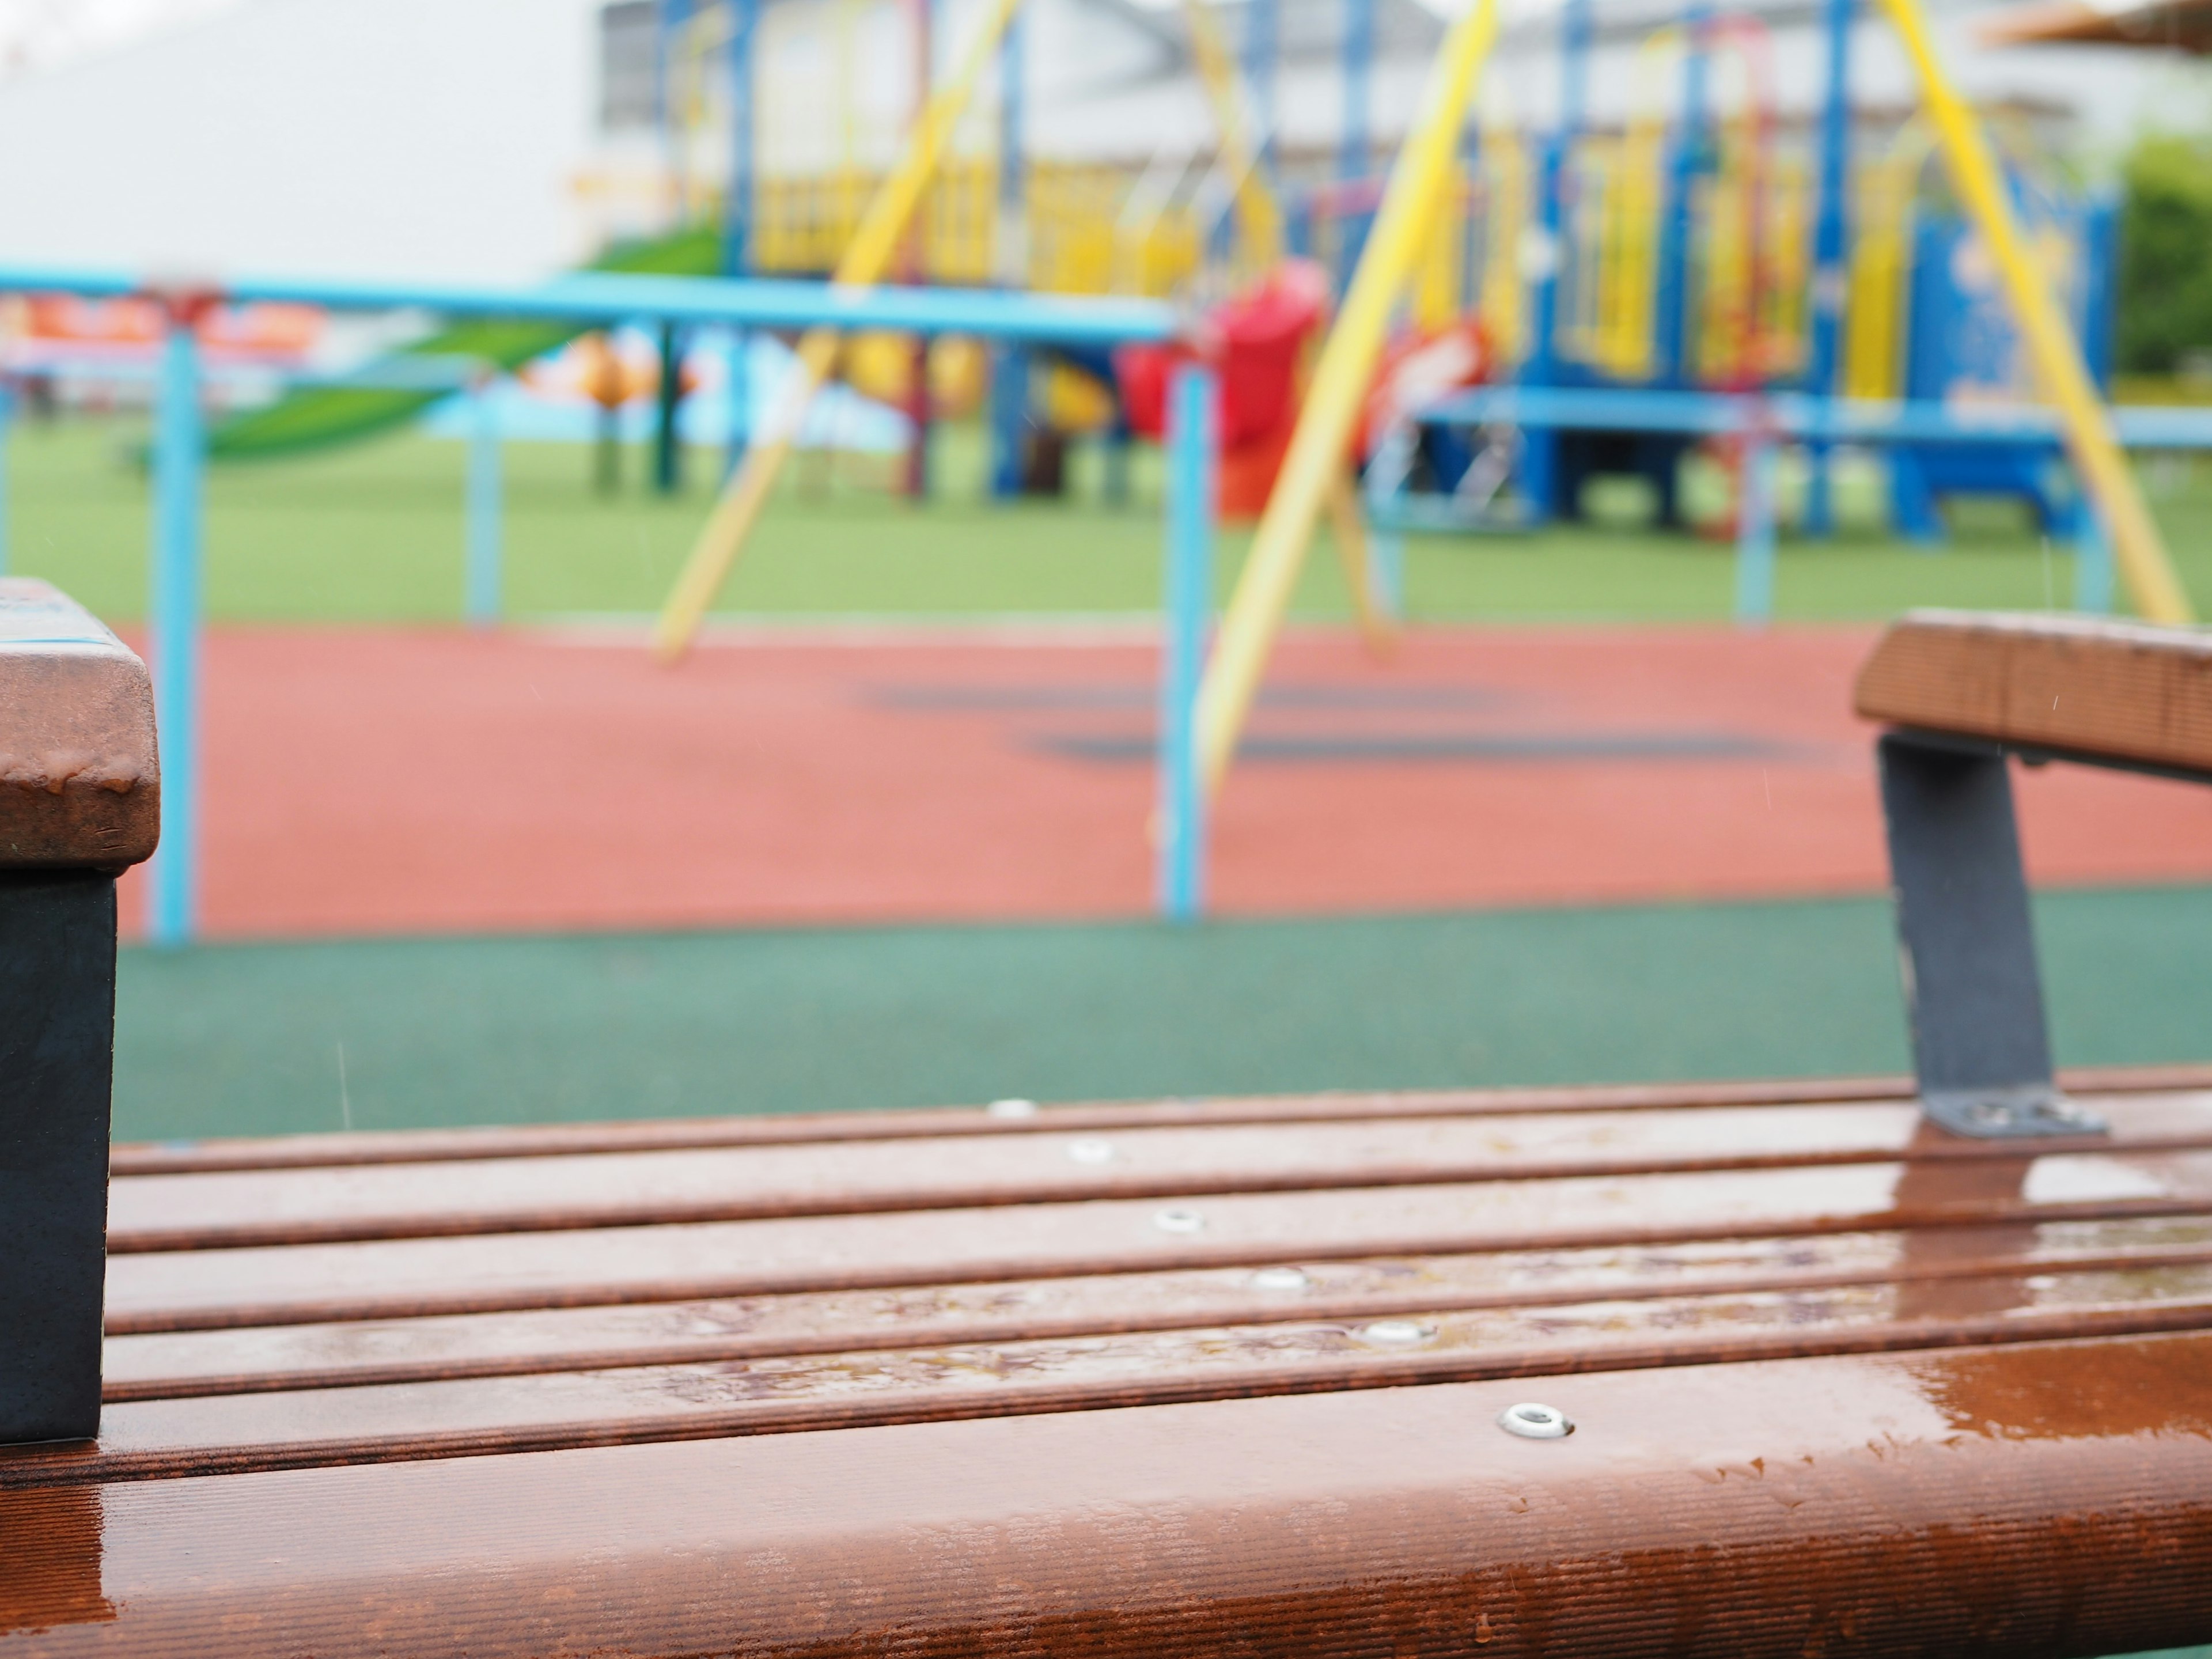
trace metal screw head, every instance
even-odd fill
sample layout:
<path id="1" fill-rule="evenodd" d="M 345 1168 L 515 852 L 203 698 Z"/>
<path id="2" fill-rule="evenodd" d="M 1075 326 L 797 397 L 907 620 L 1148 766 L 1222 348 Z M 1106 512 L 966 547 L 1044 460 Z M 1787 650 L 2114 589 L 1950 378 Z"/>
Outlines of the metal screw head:
<path id="1" fill-rule="evenodd" d="M 1204 1218 L 1197 1211 L 1183 1208 L 1170 1208 L 1158 1212 L 1153 1218 L 1154 1224 L 1158 1230 L 1173 1234 L 1184 1235 L 1194 1234 L 1201 1231 L 1205 1225 Z"/>
<path id="2" fill-rule="evenodd" d="M 1114 1146 L 1108 1141 L 1094 1138 L 1084 1138 L 1070 1141 L 1066 1148 L 1067 1157 L 1076 1164 L 1096 1166 L 1111 1162 L 1115 1155 Z"/>
<path id="3" fill-rule="evenodd" d="M 1276 1292 L 1300 1292 L 1308 1288 L 1310 1283 L 1309 1277 L 1301 1268 L 1290 1266 L 1275 1266 L 1260 1268 L 1250 1275 L 1249 1283 L 1254 1289 Z"/>
<path id="4" fill-rule="evenodd" d="M 988 1116 L 1000 1120 L 1024 1120 L 1036 1116 L 1039 1109 L 1036 1101 L 1022 1098 L 1006 1098 L 991 1102 L 985 1109 Z"/>
<path id="5" fill-rule="evenodd" d="M 1509 1406 L 1497 1419 L 1499 1426 L 1510 1434 L 1531 1439 L 1562 1439 L 1572 1432 L 1575 1425 L 1559 1408 L 1536 1402 L 1524 1402 Z"/>
<path id="6" fill-rule="evenodd" d="M 1431 1340 L 1436 1334 L 1434 1328 L 1412 1320 L 1386 1319 L 1371 1322 L 1364 1327 L 1360 1334 L 1367 1342 L 1393 1346 L 1403 1346 L 1421 1343 Z"/>

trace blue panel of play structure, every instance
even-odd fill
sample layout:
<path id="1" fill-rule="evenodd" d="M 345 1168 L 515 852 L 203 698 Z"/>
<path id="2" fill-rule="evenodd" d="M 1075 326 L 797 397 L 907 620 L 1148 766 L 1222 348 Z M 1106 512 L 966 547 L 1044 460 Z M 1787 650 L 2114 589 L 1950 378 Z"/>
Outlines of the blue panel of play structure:
<path id="1" fill-rule="evenodd" d="M 1909 298 L 1905 388 L 1907 398 L 1954 404 L 2032 401 L 2036 395 L 2024 347 L 2008 312 L 1996 268 L 1977 235 L 1960 220 L 1930 216 L 1916 224 Z M 1917 540 L 1940 540 L 1945 532 L 1939 502 L 1947 495 L 2004 495 L 2027 500 L 2047 532 L 2069 538 L 2077 531 L 2080 501 L 2051 444 L 1901 446 L 1892 455 L 1892 514 L 1898 531 Z M 2104 385 L 2110 373 L 2118 216 L 2109 202 L 2039 207 L 2027 216 L 2033 237 L 2052 255 L 2059 292 L 2076 328 L 2092 374 Z"/>

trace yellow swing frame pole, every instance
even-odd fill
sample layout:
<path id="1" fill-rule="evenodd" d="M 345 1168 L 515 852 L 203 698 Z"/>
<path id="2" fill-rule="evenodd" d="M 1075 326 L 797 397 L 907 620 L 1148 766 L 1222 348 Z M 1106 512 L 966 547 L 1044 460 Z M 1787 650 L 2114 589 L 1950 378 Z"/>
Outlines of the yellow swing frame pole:
<path id="1" fill-rule="evenodd" d="M 797 372 L 787 379 L 766 427 L 765 440 L 749 447 L 743 461 L 723 489 L 666 601 L 656 632 L 654 654 L 664 662 L 674 662 L 684 654 L 743 548 L 798 437 L 804 416 L 835 366 L 841 340 L 836 330 L 816 326 L 801 338 Z M 875 192 L 832 276 L 833 287 L 867 289 L 883 279 L 939 165 L 957 124 L 1022 0 L 997 0 L 954 78 L 929 100 L 897 165 Z"/>
<path id="2" fill-rule="evenodd" d="M 1395 161 L 1382 202 L 1340 312 L 1321 354 L 1285 458 L 1226 613 L 1197 702 L 1200 757 L 1209 792 L 1217 791 L 1228 768 L 1297 580 L 1316 517 L 1342 476 L 1346 450 L 1394 308 L 1431 229 L 1431 213 L 1449 176 L 1458 137 L 1477 78 L 1498 33 L 1498 0 L 1476 0 L 1449 33 L 1425 88 L 1426 110 Z"/>
<path id="3" fill-rule="evenodd" d="M 1881 0 L 1914 64 L 1955 186 L 1996 259 L 2044 392 L 2059 408 L 2068 452 L 2110 536 L 2118 566 L 2138 611 L 2149 621 L 2175 624 L 2193 620 L 2192 608 L 2111 423 L 2070 326 L 2027 247 L 2000 172 L 1983 131 L 1941 64 L 1918 0 Z"/>

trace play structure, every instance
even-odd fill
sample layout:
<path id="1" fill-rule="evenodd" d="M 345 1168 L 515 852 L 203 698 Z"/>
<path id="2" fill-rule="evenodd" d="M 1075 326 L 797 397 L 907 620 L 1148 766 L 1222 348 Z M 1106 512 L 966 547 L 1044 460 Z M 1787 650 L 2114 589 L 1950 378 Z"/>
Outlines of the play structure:
<path id="1" fill-rule="evenodd" d="M 1636 46 L 1629 107 L 1607 126 L 1588 114 L 1594 0 L 1572 0 L 1561 15 L 1560 119 L 1544 135 L 1486 117 L 1451 157 L 1407 275 L 1404 324 L 1423 337 L 1478 325 L 1488 351 L 1483 378 L 1530 386 L 1736 392 L 1778 387 L 1870 400 L 2026 401 L 2034 392 L 2027 356 L 1978 234 L 1930 185 L 1937 136 L 1926 119 L 1861 121 L 1850 103 L 1848 0 L 1824 7 L 1821 98 L 1807 114 L 1780 109 L 1767 27 L 1756 17 L 1695 0 Z M 1209 155 L 1174 152 L 1136 169 L 1033 155 L 1024 149 L 1024 33 L 1011 23 L 992 75 L 993 120 L 971 122 L 918 205 L 903 270 L 931 282 L 1154 295 L 1212 306 L 1264 279 L 1284 255 L 1312 261 L 1340 301 L 1382 202 L 1370 107 L 1374 53 L 1373 0 L 1345 0 L 1340 23 L 1341 125 L 1334 156 L 1285 158 L 1273 142 L 1276 0 L 1247 0 L 1235 54 L 1202 3 L 1183 8 L 1190 55 L 1217 121 Z M 851 19 L 833 7 L 728 0 L 662 6 L 662 107 L 671 201 L 724 225 L 730 269 L 826 274 L 885 174 L 855 137 L 896 118 L 862 92 Z M 1674 431 L 1575 425 L 1489 430 L 1431 422 L 1387 459 L 1395 482 L 1425 496 L 1405 518 L 1430 528 L 1510 528 L 1578 515 L 1585 482 L 1616 471 L 1646 480 L 1662 525 L 1677 525 L 1682 459 L 1702 448 L 1736 477 L 1742 446 Z M 2111 206 L 2066 185 L 2021 125 L 1999 128 L 1999 156 L 2023 227 L 2095 377 L 2106 374 L 2115 252 Z M 2072 541 L 2085 524 L 2078 493 L 2053 470 L 2049 446 L 1954 441 L 1889 448 L 1889 518 L 1901 534 L 1941 539 L 1941 501 L 1954 493 L 2014 496 L 2056 537 Z M 997 453 L 993 488 L 1012 494 L 1039 477 L 1024 447 L 1085 428 L 1113 438 L 1131 430 L 1127 408 L 1089 398 L 1072 422 L 1054 380 L 1111 381 L 1095 359 L 998 365 L 989 408 Z M 759 125 L 777 110 L 772 82 L 832 33 L 842 70 L 830 84 L 842 160 L 809 171 L 761 167 Z M 1812 445 L 1803 522 L 1817 534 L 1833 522 L 1827 446 Z M 909 19 L 925 76 L 932 30 L 925 8 Z M 916 377 L 877 375 L 884 392 L 908 397 Z M 1233 513 L 1238 468 L 1224 457 Z"/>
<path id="2" fill-rule="evenodd" d="M 1432 73 L 1422 119 L 1401 150 L 1341 308 L 1314 371 L 1289 449 L 1229 609 L 1200 699 L 1203 760 L 1210 787 L 1225 777 L 1323 502 L 1331 491 L 1425 237 L 1449 193 L 1451 166 L 1478 77 L 1498 29 L 1495 0 L 1481 0 L 1454 24 Z M 1996 149 L 1949 79 L 1916 0 L 1884 0 L 1883 11 L 1915 68 L 1926 116 L 2035 377 L 2091 510 L 2092 533 L 2111 546 L 2136 606 L 2154 621 L 2186 621 L 2192 611 L 2134 477 L 2063 302 L 2038 258 Z M 1756 620 L 1771 599 L 1778 444 L 1792 433 L 1777 418 L 1763 373 L 1774 354 L 1766 343 L 1770 307 L 1748 301 L 1739 313 L 1747 351 L 1732 391 L 1689 392 L 1691 416 L 1732 429 L 1740 444 L 1737 526 L 1740 611 Z M 1885 410 L 1838 397 L 1831 349 L 1841 325 L 1840 215 L 1844 180 L 1842 134 L 1823 160 L 1826 232 L 1815 237 L 1819 311 L 1809 425 L 1802 427 L 1817 474 L 1834 434 L 1850 421 L 1914 421 L 1937 441 L 1987 447 L 1991 433 L 1972 408 L 1909 400 Z M 1518 410 L 1511 432 L 1541 485 L 1572 440 L 1594 433 L 1647 442 L 1669 436 L 1667 426 L 1638 417 L 1648 392 L 1588 388 L 1570 405 Z M 1539 398 L 1552 390 L 1541 367 L 1558 310 L 1561 264 L 1558 241 L 1547 239 L 1534 265 L 1534 374 L 1524 363 L 1519 394 Z M 1830 111 L 1841 113 L 1850 10 L 1839 0 L 1831 10 Z M 1742 237 L 1753 299 L 1761 285 L 1758 213 L 1751 212 Z M 1567 16 L 1570 33 L 1589 27 L 1587 0 L 1574 0 Z M 1418 427 L 1425 411 L 1408 408 L 1402 419 Z M 1554 145 L 1547 169 L 1563 161 L 1564 147 Z M 1884 436 L 1911 442 L 1900 423 Z"/>
<path id="3" fill-rule="evenodd" d="M 0 1182 L 17 1243 L 0 1256 L 0 1654 L 805 1656 L 1501 1655 L 2143 1654 L 2212 1632 L 2212 1097 L 2203 1069 L 2054 1073 L 2008 774 L 2011 757 L 2212 777 L 2212 672 L 2197 633 L 2046 617 L 1909 616 L 1865 662 L 1854 702 L 1875 724 L 1915 1075 L 1695 1085 L 1304 1096 L 469 1127 L 110 1145 L 116 873 L 153 846 L 162 776 L 146 668 L 98 623 L 42 583 L 0 583 L 0 677 L 18 756 L 0 799 L 0 979 L 11 988 Z"/>
<path id="4" fill-rule="evenodd" d="M 1936 267 L 2002 295 L 2008 325 L 1918 282 L 1912 325 L 1968 368 L 1940 386 L 1904 378 L 1888 399 L 1835 395 L 1848 358 L 1841 269 L 1842 152 L 1826 147 L 1809 236 L 1812 307 L 1788 300 L 1784 190 L 1767 177 L 1771 119 L 1754 99 L 1733 141 L 1738 186 L 1685 189 L 1705 217 L 1635 217 L 1632 174 L 1705 166 L 1698 127 L 1665 143 L 1650 128 L 1613 158 L 1621 191 L 1581 215 L 1615 269 L 1652 273 L 1642 291 L 1614 281 L 1599 305 L 1572 236 L 1545 228 L 1575 197 L 1559 182 L 1580 143 L 1572 118 L 1531 165 L 1534 224 L 1515 258 L 1528 280 L 1519 352 L 1475 311 L 1425 327 L 1419 311 L 1436 247 L 1461 237 L 1468 111 L 1498 23 L 1492 5 L 1477 5 L 1447 33 L 1423 111 L 1355 243 L 1286 210 L 1265 172 L 1263 107 L 1197 10 L 1191 27 L 1236 188 L 1224 207 L 1231 267 L 1264 273 L 1195 315 L 1148 300 L 884 284 L 898 273 L 995 64 L 1003 106 L 1019 47 L 1020 0 L 993 0 L 866 200 L 830 282 L 588 272 L 511 291 L 440 284 L 236 281 L 207 291 L 161 293 L 129 272 L 0 270 L 0 292 L 151 301 L 166 319 L 155 445 L 155 635 L 178 823 L 155 866 L 155 939 L 191 936 L 199 465 L 211 446 L 201 430 L 199 333 L 221 305 L 426 309 L 447 320 L 431 343 L 474 345 L 481 376 L 592 330 L 641 321 L 665 343 L 698 326 L 794 333 L 798 366 L 741 448 L 659 619 L 655 649 L 672 664 L 691 644 L 757 521 L 815 400 L 860 338 L 982 340 L 992 361 L 985 400 L 1000 432 L 1028 427 L 1036 362 L 1104 363 L 1117 388 L 1119 425 L 1210 449 L 1172 465 L 1170 688 L 1162 714 L 1163 798 L 1159 891 L 1169 915 L 1200 908 L 1206 800 L 1222 783 L 1316 526 L 1326 517 L 1369 640 L 1382 649 L 1402 591 L 1395 533 L 1423 499 L 1408 487 L 1458 443 L 1467 479 L 1540 507 L 1547 489 L 1617 459 L 1659 467 L 1699 443 L 1725 457 L 1737 477 L 1737 612 L 1753 622 L 1771 611 L 1780 453 L 1801 449 L 1818 485 L 1826 457 L 1844 445 L 1892 455 L 1902 499 L 1924 511 L 1948 488 L 2016 488 L 2070 515 L 2087 574 L 2109 553 L 2145 615 L 2177 619 L 2189 611 L 2120 446 L 2212 447 L 2212 422 L 2186 410 L 2112 416 L 2067 307 L 2081 292 L 2048 281 L 2034 203 L 1950 87 L 1910 0 L 1887 3 L 1923 79 L 1929 143 L 1908 158 L 1916 179 L 1939 149 L 1972 234 L 1923 222 L 1913 234 L 1931 251 L 1917 264 L 1863 232 L 1858 257 L 1885 270 Z M 428 385 L 362 383 L 311 389 L 230 428 L 234 443 L 358 428 L 434 395 Z M 1187 653 L 1206 633 L 1207 526 L 1220 505 L 1256 513 L 1259 529 L 1201 684 Z M 1691 67 L 1724 39 L 1755 91 L 1761 55 L 1755 33 L 1705 19 L 1663 46 Z M 471 569 L 472 613 L 496 610 L 496 533 Z M 495 440 L 471 491 L 477 520 L 495 523 Z M 1992 399 L 2027 361 L 2051 406 Z M 661 244 L 647 262 L 692 260 L 708 244 L 697 229 Z M 1832 57 L 1824 143 L 1841 131 L 1843 59 Z M 1719 383 L 1661 384 L 1666 364 L 1703 364 Z M 672 418 L 682 380 L 664 355 L 662 414 Z M 1568 12 L 1570 70 L 1589 12 L 1579 0 Z M 1683 240 L 1704 249 L 1680 281 L 1665 274 Z M 1328 265 L 1350 258 L 1350 280 L 1332 300 Z M 2063 450 L 2081 498 L 2052 475 Z M 1202 410 L 1191 386 L 1218 387 L 1218 402 Z M 1315 258 L 1288 256 L 1300 234 Z"/>

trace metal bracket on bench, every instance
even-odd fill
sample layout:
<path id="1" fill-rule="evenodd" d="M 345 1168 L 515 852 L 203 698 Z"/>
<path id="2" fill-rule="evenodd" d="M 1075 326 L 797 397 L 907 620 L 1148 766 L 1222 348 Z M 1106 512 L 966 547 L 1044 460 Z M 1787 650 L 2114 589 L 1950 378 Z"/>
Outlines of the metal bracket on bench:
<path id="1" fill-rule="evenodd" d="M 1879 738 L 1877 750 L 1905 987 L 1921 1103 L 1928 1118 L 1955 1133 L 1980 1138 L 2095 1134 L 2104 1122 L 2065 1099 L 2055 1082 L 2005 750 L 1995 744 L 1893 730 Z"/>

